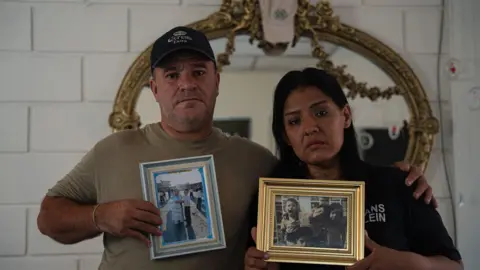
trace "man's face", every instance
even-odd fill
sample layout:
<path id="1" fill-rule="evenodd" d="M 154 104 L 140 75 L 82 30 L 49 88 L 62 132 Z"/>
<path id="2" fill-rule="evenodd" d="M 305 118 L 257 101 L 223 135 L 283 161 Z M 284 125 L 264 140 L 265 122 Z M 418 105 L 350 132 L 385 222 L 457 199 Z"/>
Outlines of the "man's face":
<path id="1" fill-rule="evenodd" d="M 190 132 L 199 130 L 212 122 L 213 115 L 216 99 L 218 95 L 219 78 L 219 74 L 216 69 L 213 62 L 200 55 L 189 52 L 179 52 L 169 56 L 161 62 L 160 66 L 154 69 L 153 78 L 150 83 L 151 89 L 157 102 L 160 106 L 162 119 L 167 124 L 179 132 Z"/>

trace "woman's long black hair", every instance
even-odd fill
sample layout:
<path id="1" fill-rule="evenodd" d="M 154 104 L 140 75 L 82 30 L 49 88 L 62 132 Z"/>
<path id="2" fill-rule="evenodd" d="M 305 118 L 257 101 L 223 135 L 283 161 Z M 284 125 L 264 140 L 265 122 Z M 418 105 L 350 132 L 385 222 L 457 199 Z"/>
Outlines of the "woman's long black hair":
<path id="1" fill-rule="evenodd" d="M 280 161 L 273 173 L 273 177 L 282 177 L 301 178 L 306 177 L 308 173 L 306 166 L 299 159 L 294 152 L 293 148 L 288 144 L 285 138 L 284 111 L 285 102 L 291 93 L 295 90 L 302 87 L 314 86 L 330 97 L 339 108 L 344 108 L 348 103 L 345 93 L 339 84 L 335 77 L 322 70 L 315 68 L 307 68 L 302 70 L 296 70 L 286 73 L 279 82 L 276 87 L 274 95 L 273 113 L 272 130 L 276 143 Z M 355 166 L 361 163 L 357 142 L 355 130 L 352 122 L 349 128 L 344 129 L 344 141 L 339 153 L 340 163 L 343 177 L 349 180 L 353 180 L 354 176 Z"/>

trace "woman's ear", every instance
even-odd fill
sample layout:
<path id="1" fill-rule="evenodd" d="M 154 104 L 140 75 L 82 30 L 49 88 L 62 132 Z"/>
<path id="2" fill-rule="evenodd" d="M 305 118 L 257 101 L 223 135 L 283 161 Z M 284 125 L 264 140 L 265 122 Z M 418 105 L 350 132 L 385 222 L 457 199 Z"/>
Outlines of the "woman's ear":
<path id="1" fill-rule="evenodd" d="M 343 109 L 343 113 L 345 120 L 344 127 L 345 129 L 350 127 L 352 123 L 352 117 L 351 108 L 348 104 L 346 105 L 345 105 Z"/>

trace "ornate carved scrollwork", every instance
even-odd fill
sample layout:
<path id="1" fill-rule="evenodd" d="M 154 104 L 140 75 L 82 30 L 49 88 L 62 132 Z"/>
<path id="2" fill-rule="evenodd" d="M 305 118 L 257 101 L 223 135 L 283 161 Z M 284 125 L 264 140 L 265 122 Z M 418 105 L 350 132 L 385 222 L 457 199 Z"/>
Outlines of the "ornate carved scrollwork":
<path id="1" fill-rule="evenodd" d="M 283 52 L 290 46 L 294 47 L 302 36 L 310 38 L 312 46 L 311 52 L 313 57 L 318 59 L 317 66 L 333 74 L 347 91 L 347 95 L 350 99 L 359 98 L 367 98 L 373 101 L 384 99 L 388 100 L 395 95 L 403 95 L 411 113 L 411 118 L 409 122 L 410 140 L 405 159 L 411 163 L 426 167 L 432 148 L 434 135 L 439 132 L 439 122 L 433 115 L 425 92 L 418 78 L 406 62 L 392 49 L 380 41 L 366 33 L 354 27 L 342 23 L 339 17 L 335 15 L 331 6 L 327 1 L 321 1 L 315 6 L 311 5 L 308 0 L 298 0 L 298 6 L 295 18 L 295 35 L 290 43 L 281 43 L 273 44 L 264 40 L 262 30 L 261 11 L 258 0 L 224 0 L 218 11 L 204 19 L 188 25 L 205 33 L 209 39 L 225 37 L 227 41 L 225 51 L 217 56 L 217 65 L 220 70 L 225 66 L 230 65 L 230 57 L 235 51 L 235 38 L 239 35 L 249 35 L 251 45 L 257 40 L 259 47 L 267 54 L 278 54 Z M 123 80 L 116 97 L 114 107 L 108 121 L 114 131 L 119 130 L 137 128 L 141 125 L 139 117 L 134 110 L 139 94 L 150 78 L 149 57 L 151 46 L 149 46 L 140 55 L 131 66 Z M 322 46 L 321 41 L 330 42 L 349 49 L 362 55 L 381 68 L 394 81 L 395 86 L 384 89 L 374 86 L 370 86 L 365 82 L 358 82 L 353 75 L 346 72 L 346 65 L 338 66 L 332 62 Z"/>

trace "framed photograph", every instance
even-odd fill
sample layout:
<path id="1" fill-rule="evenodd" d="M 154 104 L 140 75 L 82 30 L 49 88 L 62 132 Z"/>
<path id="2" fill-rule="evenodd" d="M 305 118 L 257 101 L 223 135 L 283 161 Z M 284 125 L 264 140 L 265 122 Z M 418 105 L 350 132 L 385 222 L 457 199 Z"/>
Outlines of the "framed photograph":
<path id="1" fill-rule="evenodd" d="M 257 229 L 257 249 L 268 252 L 270 257 L 268 261 L 277 262 L 334 265 L 349 266 L 364 258 L 364 182 L 352 181 L 296 179 L 260 178 Z"/>
<path id="2" fill-rule="evenodd" d="M 144 200 L 151 202 L 159 208 L 163 222 L 159 229 L 164 233 L 160 236 L 150 236 L 151 241 L 150 254 L 151 259 L 158 259 L 225 248 L 226 246 L 219 198 L 217 186 L 213 155 L 206 155 L 172 160 L 140 163 L 140 169 Z"/>
<path id="3" fill-rule="evenodd" d="M 251 139 L 251 120 L 248 118 L 216 118 L 213 122 L 214 126 L 231 135 L 235 135 L 249 139 Z"/>

